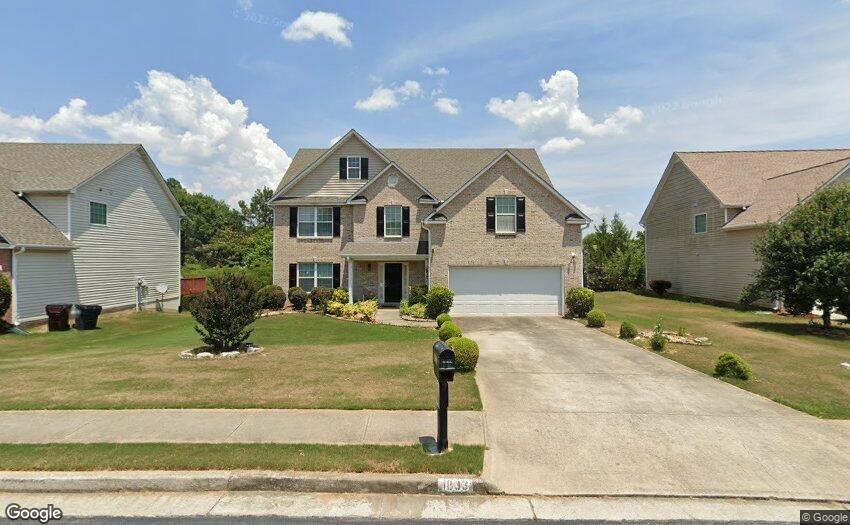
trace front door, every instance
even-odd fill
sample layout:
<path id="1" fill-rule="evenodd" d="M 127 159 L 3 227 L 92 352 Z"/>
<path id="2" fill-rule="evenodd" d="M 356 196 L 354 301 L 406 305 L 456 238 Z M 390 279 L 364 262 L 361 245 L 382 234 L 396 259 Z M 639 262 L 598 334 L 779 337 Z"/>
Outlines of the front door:
<path id="1" fill-rule="evenodd" d="M 402 298 L 402 263 L 386 263 L 384 266 L 384 303 L 399 303 Z"/>

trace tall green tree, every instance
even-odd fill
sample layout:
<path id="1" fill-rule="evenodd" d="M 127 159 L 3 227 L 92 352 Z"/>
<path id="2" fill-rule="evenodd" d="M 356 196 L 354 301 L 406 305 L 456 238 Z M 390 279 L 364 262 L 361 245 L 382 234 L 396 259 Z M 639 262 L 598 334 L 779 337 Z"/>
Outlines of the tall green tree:
<path id="1" fill-rule="evenodd" d="M 799 205 L 780 222 L 768 226 L 765 233 L 756 243 L 754 248 L 757 260 L 762 264 L 754 277 L 754 282 L 743 291 L 741 299 L 745 304 L 761 299 L 783 300 L 787 308 L 793 313 L 802 314 L 809 313 L 817 302 L 822 310 L 824 327 L 831 328 L 831 310 L 836 307 L 845 314 L 850 313 L 850 183 L 825 189 Z"/>
<path id="2" fill-rule="evenodd" d="M 642 231 L 635 236 L 615 212 L 611 222 L 604 216 L 592 233 L 586 236 L 583 241 L 585 281 L 586 286 L 592 289 L 601 291 L 616 290 L 630 290 L 644 286 L 644 236 Z"/>
<path id="3" fill-rule="evenodd" d="M 241 200 L 238 203 L 239 212 L 242 218 L 243 224 L 247 229 L 254 229 L 267 227 L 269 228 L 273 227 L 273 214 L 271 206 L 268 203 L 274 193 L 272 189 L 265 186 L 256 190 L 248 204 Z"/>
<path id="4" fill-rule="evenodd" d="M 202 246 L 211 242 L 217 233 L 229 230 L 238 231 L 243 230 L 242 217 L 239 212 L 230 208 L 225 202 L 208 195 L 190 192 L 183 187 L 180 182 L 173 178 L 169 178 L 166 182 L 187 216 L 182 223 L 181 240 L 181 252 L 183 261 L 193 261 L 198 259 L 199 250 Z"/>

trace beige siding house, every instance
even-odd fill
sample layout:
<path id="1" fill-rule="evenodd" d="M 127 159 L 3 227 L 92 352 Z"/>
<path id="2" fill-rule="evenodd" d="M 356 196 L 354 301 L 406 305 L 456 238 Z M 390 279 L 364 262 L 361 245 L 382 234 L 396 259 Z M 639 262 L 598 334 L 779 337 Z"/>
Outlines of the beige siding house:
<path id="1" fill-rule="evenodd" d="M 179 302 L 180 272 L 180 224 L 182 211 L 150 158 L 141 145 L 103 144 L 8 144 L 0 144 L 0 264 L 13 283 L 13 306 L 5 317 L 16 324 L 36 322 L 45 319 L 45 305 L 53 303 L 98 304 L 108 309 L 157 306 L 167 309 L 177 309 Z M 156 291 L 158 284 L 169 288 L 163 295 Z"/>
<path id="2" fill-rule="evenodd" d="M 779 221 L 799 203 L 823 187 L 848 180 L 850 169 L 850 150 L 802 150 L 796 151 L 674 152 L 641 220 L 646 230 L 646 282 L 657 279 L 670 280 L 674 293 L 728 302 L 737 302 L 744 287 L 751 282 L 758 263 L 754 258 L 753 246 L 767 223 Z"/>
<path id="3" fill-rule="evenodd" d="M 554 188 L 534 149 L 452 149 L 376 148 L 353 129 L 329 149 L 299 149 L 272 199 L 275 218 L 274 251 L 274 282 L 284 287 L 347 287 L 352 301 L 375 297 L 381 304 L 394 305 L 407 297 L 411 285 L 445 285 L 456 291 L 453 313 L 495 314 L 562 313 L 566 289 L 581 285 L 582 267 L 581 229 L 590 220 Z"/>

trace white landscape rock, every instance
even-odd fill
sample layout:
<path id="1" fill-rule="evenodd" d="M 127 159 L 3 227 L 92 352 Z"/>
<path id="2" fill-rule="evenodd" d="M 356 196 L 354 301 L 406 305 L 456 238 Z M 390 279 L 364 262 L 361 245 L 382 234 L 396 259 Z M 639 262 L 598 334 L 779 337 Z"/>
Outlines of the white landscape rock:
<path id="1" fill-rule="evenodd" d="M 850 363 L 846 362 L 842 362 L 841 365 L 842 367 L 846 369 L 850 369 Z"/>
<path id="2" fill-rule="evenodd" d="M 209 352 L 200 352 L 195 355 L 196 360 L 197 359 L 210 359 L 214 357 L 214 354 L 213 354 Z"/>
<path id="3" fill-rule="evenodd" d="M 226 358 L 224 359 L 238 357 L 240 353 L 239 351 L 230 351 L 228 352 L 222 352 L 220 355 L 221 358 Z"/>

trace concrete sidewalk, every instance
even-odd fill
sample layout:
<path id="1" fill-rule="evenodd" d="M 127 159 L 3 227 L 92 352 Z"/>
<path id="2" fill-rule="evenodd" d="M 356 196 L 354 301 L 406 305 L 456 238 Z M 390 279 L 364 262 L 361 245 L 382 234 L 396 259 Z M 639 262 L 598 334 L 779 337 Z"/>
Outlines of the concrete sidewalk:
<path id="1" fill-rule="evenodd" d="M 366 444 L 408 445 L 418 443 L 419 437 L 436 435 L 436 411 L 333 410 L 240 409 L 135 409 L 131 410 L 66 410 L 0 411 L 0 443 L 94 443 L 98 442 L 257 443 Z M 482 412 L 454 411 L 449 413 L 449 438 L 453 444 L 485 444 Z"/>

